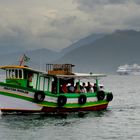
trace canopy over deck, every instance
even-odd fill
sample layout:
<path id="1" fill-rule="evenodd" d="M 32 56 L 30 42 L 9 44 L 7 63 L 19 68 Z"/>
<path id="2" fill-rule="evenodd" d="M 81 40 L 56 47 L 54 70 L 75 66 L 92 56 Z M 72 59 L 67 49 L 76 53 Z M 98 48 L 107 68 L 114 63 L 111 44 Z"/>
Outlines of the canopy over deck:
<path id="1" fill-rule="evenodd" d="M 74 75 L 50 75 L 58 78 L 68 78 L 81 79 L 97 79 L 101 77 L 106 77 L 106 75 L 104 74 L 93 74 L 79 73 L 74 73 Z"/>
<path id="2" fill-rule="evenodd" d="M 73 73 L 72 75 L 68 75 L 54 74 L 48 74 L 47 72 L 34 69 L 30 68 L 27 66 L 12 65 L 7 65 L 5 66 L 0 66 L 0 69 L 5 69 L 3 70 L 10 69 L 23 69 L 34 72 L 39 73 L 45 76 L 48 76 L 60 78 L 67 78 L 82 79 L 97 79 L 101 77 L 105 77 L 107 75 L 103 74 L 98 74 L 88 73 L 90 74 L 86 73 Z"/>

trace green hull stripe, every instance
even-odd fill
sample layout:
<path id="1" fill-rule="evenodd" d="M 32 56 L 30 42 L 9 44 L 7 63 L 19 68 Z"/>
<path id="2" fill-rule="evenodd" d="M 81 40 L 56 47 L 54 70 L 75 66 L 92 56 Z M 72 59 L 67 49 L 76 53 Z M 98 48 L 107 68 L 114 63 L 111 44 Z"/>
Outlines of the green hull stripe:
<path id="1" fill-rule="evenodd" d="M 77 103 L 70 103 L 63 106 L 63 107 L 68 108 L 81 108 L 95 106 L 100 105 L 107 104 L 109 103 L 105 100 L 101 101 L 89 102 L 88 102 L 83 105 L 81 105 Z M 40 104 L 40 105 L 48 107 L 58 107 L 57 104 L 58 103 L 54 103 L 45 101 L 41 103 Z"/>
<path id="2" fill-rule="evenodd" d="M 51 97 L 57 97 L 61 95 L 63 95 L 67 97 L 68 98 L 77 98 L 81 95 L 84 94 L 82 95 L 86 95 L 86 97 L 96 97 L 97 94 L 95 93 L 85 93 L 87 94 L 82 93 L 78 94 L 80 93 L 67 93 L 63 94 L 65 93 L 58 94 L 54 94 L 50 92 L 45 92 L 45 94 Z"/>

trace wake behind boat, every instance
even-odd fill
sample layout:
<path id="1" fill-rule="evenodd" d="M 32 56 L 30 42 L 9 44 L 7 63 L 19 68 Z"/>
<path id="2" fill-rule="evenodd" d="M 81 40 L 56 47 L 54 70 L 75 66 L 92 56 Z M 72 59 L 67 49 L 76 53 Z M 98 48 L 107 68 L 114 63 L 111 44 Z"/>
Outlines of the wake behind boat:
<path id="1" fill-rule="evenodd" d="M 13 65 L 1 66 L 0 69 L 4 70 L 6 75 L 5 82 L 0 82 L 0 108 L 1 112 L 28 112 L 33 113 L 37 112 L 42 113 L 54 113 L 69 112 L 90 111 L 103 110 L 107 108 L 108 104 L 113 98 L 113 93 L 100 89 L 99 82 L 98 78 L 104 77 L 104 74 L 79 74 L 71 72 L 74 65 L 70 64 L 47 64 L 47 72 L 40 71 L 35 69 L 32 69 L 26 66 L 18 65 Z M 91 85 L 89 81 L 87 86 L 86 84 L 81 85 L 79 84 L 84 80 L 94 80 L 94 85 Z"/>

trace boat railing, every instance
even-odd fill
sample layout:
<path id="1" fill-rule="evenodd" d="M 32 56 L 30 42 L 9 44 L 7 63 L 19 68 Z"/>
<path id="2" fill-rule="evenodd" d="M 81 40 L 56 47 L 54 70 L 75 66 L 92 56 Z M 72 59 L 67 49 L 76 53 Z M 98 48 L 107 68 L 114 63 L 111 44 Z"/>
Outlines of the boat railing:
<path id="1" fill-rule="evenodd" d="M 46 64 L 46 70 L 48 73 L 49 74 L 58 74 L 63 75 L 61 74 L 65 75 L 69 75 L 73 74 L 72 71 L 72 67 L 74 67 L 74 65 L 70 64 Z"/>

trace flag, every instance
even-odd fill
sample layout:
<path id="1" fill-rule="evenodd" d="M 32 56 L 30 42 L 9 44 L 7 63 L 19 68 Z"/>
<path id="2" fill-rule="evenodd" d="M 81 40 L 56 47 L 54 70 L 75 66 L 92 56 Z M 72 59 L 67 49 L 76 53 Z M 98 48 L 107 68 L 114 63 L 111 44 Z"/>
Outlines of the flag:
<path id="1" fill-rule="evenodd" d="M 30 58 L 28 57 L 24 54 L 20 61 L 20 65 L 19 63 L 20 67 L 22 64 L 23 66 L 25 62 L 29 62 Z"/>
<path id="2" fill-rule="evenodd" d="M 30 60 L 31 59 L 24 54 L 24 62 L 29 62 Z"/>

